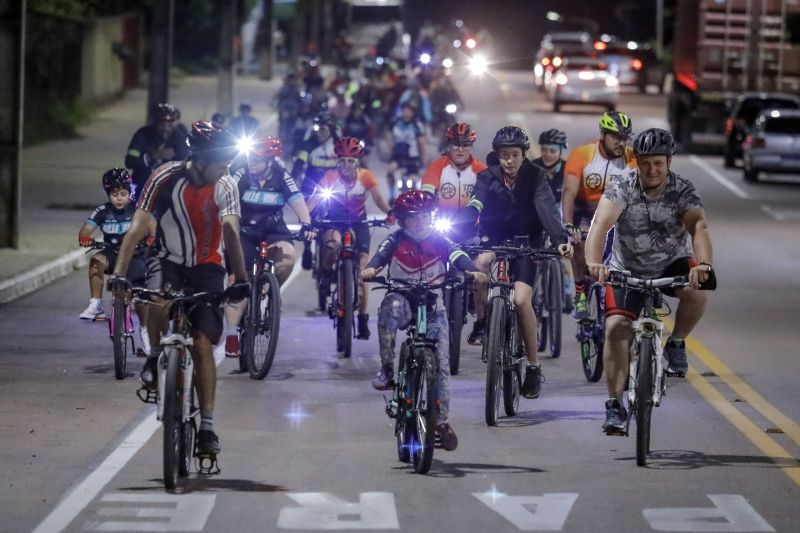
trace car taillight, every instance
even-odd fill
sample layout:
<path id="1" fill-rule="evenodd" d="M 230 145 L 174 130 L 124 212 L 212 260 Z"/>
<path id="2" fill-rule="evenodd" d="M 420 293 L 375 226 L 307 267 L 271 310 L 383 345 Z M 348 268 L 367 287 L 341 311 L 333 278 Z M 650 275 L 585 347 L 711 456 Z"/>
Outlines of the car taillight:
<path id="1" fill-rule="evenodd" d="M 756 136 L 757 137 L 752 137 L 752 147 L 758 149 L 767 147 L 766 146 L 766 139 L 762 137 Z M 750 137 L 752 136 L 747 136 Z"/>
<path id="2" fill-rule="evenodd" d="M 637 71 L 641 70 L 643 67 L 643 63 L 640 59 L 636 58 L 633 58 L 630 63 L 632 68 Z"/>
<path id="3" fill-rule="evenodd" d="M 547 66 L 551 63 L 550 58 L 546 57 L 544 57 L 543 59 L 542 57 L 541 63 L 543 66 Z"/>
<path id="4" fill-rule="evenodd" d="M 733 120 L 729 118 L 729 119 L 726 120 L 726 125 L 725 130 L 727 135 L 730 135 L 733 130 Z"/>
<path id="5" fill-rule="evenodd" d="M 560 67 L 562 64 L 562 58 L 558 56 L 557 56 L 553 58 L 552 63 L 554 67 Z"/>

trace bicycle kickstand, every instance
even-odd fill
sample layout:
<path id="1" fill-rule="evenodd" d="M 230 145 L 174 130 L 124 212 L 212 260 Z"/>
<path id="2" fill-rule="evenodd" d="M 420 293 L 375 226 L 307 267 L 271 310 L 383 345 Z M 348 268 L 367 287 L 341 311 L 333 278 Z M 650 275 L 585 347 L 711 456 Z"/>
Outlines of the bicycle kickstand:
<path id="1" fill-rule="evenodd" d="M 211 454 L 207 455 L 196 455 L 197 463 L 198 475 L 209 476 L 217 475 L 221 473 L 216 454 Z"/>

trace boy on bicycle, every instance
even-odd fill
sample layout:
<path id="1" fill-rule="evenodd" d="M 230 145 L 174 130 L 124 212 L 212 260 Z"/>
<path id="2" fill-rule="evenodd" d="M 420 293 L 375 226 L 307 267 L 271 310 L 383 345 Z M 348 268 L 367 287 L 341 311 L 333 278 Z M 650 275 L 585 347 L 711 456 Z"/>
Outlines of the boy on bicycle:
<path id="1" fill-rule="evenodd" d="M 444 281 L 448 260 L 460 270 L 470 273 L 476 282 L 483 283 L 487 281 L 486 275 L 480 272 L 469 256 L 441 234 L 434 231 L 433 216 L 436 206 L 436 199 L 431 193 L 412 189 L 396 198 L 393 213 L 398 219 L 401 229 L 391 234 L 382 243 L 361 274 L 363 280 L 372 279 L 388 264 L 390 278 L 417 281 L 434 284 Z M 395 341 L 397 330 L 408 326 L 413 317 L 413 306 L 402 292 L 389 292 L 380 304 L 378 320 L 380 353 L 382 367 L 371 385 L 379 391 L 393 388 Z M 436 430 L 441 439 L 443 448 L 450 451 L 457 447 L 458 441 L 455 433 L 449 423 L 449 380 L 450 374 L 448 350 L 447 318 L 442 302 L 441 294 L 437 294 L 433 309 L 427 316 L 428 331 L 427 337 L 438 342 L 438 396 L 439 410 Z"/>

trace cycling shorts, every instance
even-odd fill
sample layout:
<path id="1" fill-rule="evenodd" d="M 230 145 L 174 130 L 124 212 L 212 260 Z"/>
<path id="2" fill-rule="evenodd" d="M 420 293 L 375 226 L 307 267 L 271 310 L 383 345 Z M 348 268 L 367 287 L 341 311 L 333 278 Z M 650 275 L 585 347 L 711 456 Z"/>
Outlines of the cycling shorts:
<path id="1" fill-rule="evenodd" d="M 144 286 L 147 272 L 147 256 L 145 252 L 141 252 L 133 255 L 130 260 L 126 277 L 134 286 Z M 103 255 L 107 260 L 107 266 L 104 274 L 110 275 L 113 274 L 119 251 L 111 248 L 107 248 L 94 255 Z"/>
<path id="2" fill-rule="evenodd" d="M 275 228 L 274 232 L 270 232 L 257 236 L 247 233 L 241 233 L 240 238 L 245 264 L 245 268 L 249 276 L 252 272 L 252 266 L 255 261 L 258 245 L 262 242 L 267 242 L 269 248 L 271 248 L 278 242 L 288 242 L 292 245 L 291 234 L 287 228 L 285 232 L 279 231 L 279 228 Z M 224 260 L 226 267 L 227 274 L 233 274 L 230 261 L 227 250 L 224 253 Z M 286 227 L 284 223 L 283 227 Z"/>
<path id="3" fill-rule="evenodd" d="M 351 225 L 351 229 L 355 240 L 355 249 L 357 253 L 369 254 L 370 250 L 371 242 L 370 228 L 366 223 L 360 222 L 356 222 Z"/>

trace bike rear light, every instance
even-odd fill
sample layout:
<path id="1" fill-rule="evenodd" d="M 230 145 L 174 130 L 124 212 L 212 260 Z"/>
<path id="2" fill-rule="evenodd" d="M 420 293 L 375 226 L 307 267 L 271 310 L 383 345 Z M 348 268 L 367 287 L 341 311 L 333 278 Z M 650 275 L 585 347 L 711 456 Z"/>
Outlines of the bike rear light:
<path id="1" fill-rule="evenodd" d="M 509 280 L 507 273 L 508 264 L 505 259 L 498 262 L 498 266 L 497 281 L 508 282 Z"/>
<path id="2" fill-rule="evenodd" d="M 259 245 L 259 257 L 263 259 L 267 257 L 268 249 L 268 244 L 265 242 L 261 242 Z"/>
<path id="3" fill-rule="evenodd" d="M 352 232 L 348 231 L 344 233 L 343 238 L 343 245 L 347 247 L 351 247 L 353 243 L 352 242 Z"/>
<path id="4" fill-rule="evenodd" d="M 639 59 L 635 58 L 630 61 L 630 63 L 632 68 L 637 71 L 642 70 L 643 66 L 643 62 Z"/>

